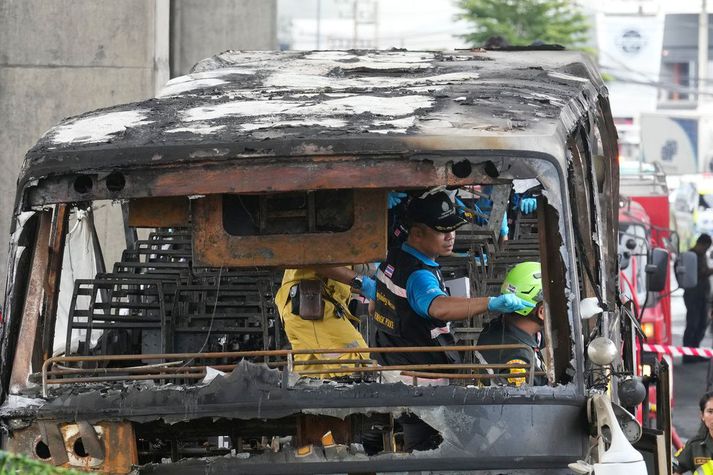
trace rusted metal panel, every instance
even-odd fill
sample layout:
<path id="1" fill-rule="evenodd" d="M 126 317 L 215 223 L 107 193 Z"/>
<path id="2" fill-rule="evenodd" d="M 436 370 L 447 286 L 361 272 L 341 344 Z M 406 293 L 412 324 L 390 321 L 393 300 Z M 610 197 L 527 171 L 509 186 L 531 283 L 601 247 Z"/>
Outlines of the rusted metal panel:
<path id="1" fill-rule="evenodd" d="M 48 447 L 51 461 L 56 465 L 62 465 L 68 463 L 69 460 L 62 433 L 59 428 L 58 425 L 50 421 L 40 421 L 39 424 L 41 437 L 41 441 Z M 40 450 L 35 450 L 36 455 Z"/>
<path id="2" fill-rule="evenodd" d="M 438 166 L 426 161 L 392 160 L 375 158 L 368 160 L 363 157 L 322 157 L 321 159 L 311 158 L 287 161 L 274 161 L 270 163 L 233 163 L 229 169 L 221 167 L 206 168 L 200 171 L 201 180 L 196 180 L 194 174 L 183 171 L 168 171 L 160 175 L 151 184 L 153 192 L 189 195 L 193 194 L 238 193 L 275 192 L 328 189 L 390 188 L 408 186 L 415 188 L 445 184 L 452 185 L 462 185 L 472 181 L 460 179 L 451 173 L 449 166 Z"/>
<path id="3" fill-rule="evenodd" d="M 7 450 L 16 453 L 22 453 L 39 460 L 66 468 L 72 468 L 95 472 L 115 474 L 125 474 L 130 472 L 133 465 L 138 463 L 138 454 L 133 426 L 130 422 L 110 422 L 104 421 L 93 424 L 83 421 L 76 423 L 60 424 L 52 420 L 42 420 L 34 423 L 24 429 L 13 431 L 7 441 Z"/>
<path id="4" fill-rule="evenodd" d="M 105 452 L 104 447 L 100 440 L 97 432 L 89 422 L 85 421 L 78 421 L 77 425 L 84 449 L 88 455 L 96 459 L 105 459 Z"/>
<path id="5" fill-rule="evenodd" d="M 190 224 L 189 207 L 189 200 L 185 197 L 155 197 L 153 198 L 138 198 L 129 200 L 129 213 L 128 224 L 132 227 L 185 227 Z"/>
<path id="6" fill-rule="evenodd" d="M 63 256 L 70 211 L 70 206 L 66 204 L 58 204 L 55 210 L 54 221 L 49 249 L 49 259 L 45 289 L 45 302 L 43 314 L 44 318 L 42 341 L 42 361 L 35 361 L 32 366 L 40 367 L 42 362 L 52 355 L 56 315 L 60 287 Z"/>
<path id="7" fill-rule="evenodd" d="M 77 175 L 54 176 L 40 179 L 38 187 L 29 188 L 27 206 L 40 206 L 52 203 L 105 199 L 128 199 L 147 196 L 158 197 L 182 197 L 201 194 L 286 192 L 327 189 L 356 189 L 383 188 L 387 189 L 424 188 L 442 185 L 457 186 L 472 184 L 474 176 L 485 177 L 486 173 L 476 173 L 480 165 L 474 165 L 472 174 L 460 178 L 454 174 L 450 163 L 437 164 L 425 157 L 421 160 L 410 160 L 406 157 L 397 158 L 372 156 L 366 157 L 336 155 L 328 157 L 307 157 L 251 159 L 237 158 L 233 161 L 209 165 L 187 165 L 181 168 L 124 170 L 126 185 L 120 192 L 111 192 L 96 185 L 84 193 L 78 192 L 73 185 Z M 155 222 L 158 213 L 147 207 L 142 214 L 146 221 L 138 221 L 139 215 L 135 218 L 137 224 Z M 178 226 L 183 226 L 181 211 L 166 204 Z M 479 183 L 487 183 L 489 178 L 479 178 Z M 131 212 L 140 212 L 133 209 L 133 199 Z M 456 161 L 463 158 L 455 157 Z"/>
<path id="8" fill-rule="evenodd" d="M 29 375 L 32 371 L 32 358 L 37 336 L 40 311 L 42 307 L 44 288 L 49 256 L 49 246 L 50 230 L 52 222 L 52 211 L 45 210 L 40 212 L 40 222 L 34 249 L 30 280 L 26 294 L 17 346 L 13 362 L 10 384 L 10 393 L 17 393 L 26 386 Z"/>
<path id="9" fill-rule="evenodd" d="M 293 235 L 231 236 L 223 228 L 223 201 L 221 195 L 212 195 L 192 201 L 194 266 L 228 267 L 275 266 L 302 266 L 370 262 L 384 259 L 387 245 L 386 226 L 386 196 L 383 190 L 361 190 L 354 193 L 354 223 L 349 231 L 336 233 L 313 233 Z"/>

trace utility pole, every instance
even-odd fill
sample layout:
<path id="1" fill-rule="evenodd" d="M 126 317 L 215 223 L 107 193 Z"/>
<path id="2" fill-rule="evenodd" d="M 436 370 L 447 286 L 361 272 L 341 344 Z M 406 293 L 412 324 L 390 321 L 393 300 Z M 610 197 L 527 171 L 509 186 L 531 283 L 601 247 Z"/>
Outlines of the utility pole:
<path id="1" fill-rule="evenodd" d="M 352 49 L 358 49 L 357 43 L 358 39 L 358 0 L 353 0 L 353 28 Z"/>
<path id="2" fill-rule="evenodd" d="M 698 28 L 698 69 L 697 73 L 698 79 L 697 89 L 698 93 L 697 102 L 699 110 L 701 108 L 704 100 L 704 88 L 707 80 L 708 60 L 708 23 L 707 0 L 701 0 L 702 5 L 699 17 Z"/>
<path id="3" fill-rule="evenodd" d="M 363 48 L 378 48 L 379 23 L 378 0 L 370 0 L 364 1 L 356 0 L 352 0 L 352 10 L 353 28 L 352 47 L 356 49 Z M 370 29 L 373 33 L 370 38 L 369 33 Z M 363 39 L 360 40 L 360 34 Z"/>
<path id="4" fill-rule="evenodd" d="M 379 4 L 378 0 L 373 3 L 373 21 L 374 25 L 373 46 L 374 49 L 379 49 L 379 17 L 378 4 Z"/>
<path id="5" fill-rule="evenodd" d="M 320 50 L 321 48 L 321 0 L 317 0 L 317 7 L 316 30 L 316 50 Z"/>

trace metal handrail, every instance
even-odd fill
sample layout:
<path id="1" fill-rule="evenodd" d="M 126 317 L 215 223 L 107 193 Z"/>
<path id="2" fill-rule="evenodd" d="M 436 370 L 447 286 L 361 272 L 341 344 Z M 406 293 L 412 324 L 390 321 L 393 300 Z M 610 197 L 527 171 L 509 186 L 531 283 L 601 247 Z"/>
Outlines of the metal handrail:
<path id="1" fill-rule="evenodd" d="M 372 359 L 356 360 L 341 360 L 337 359 L 301 361 L 294 361 L 294 355 L 311 354 L 332 354 L 415 353 L 455 351 L 459 352 L 516 349 L 525 349 L 531 353 L 530 365 L 484 364 L 464 364 L 406 365 L 356 367 L 349 367 L 334 369 L 300 371 L 300 374 L 318 374 L 338 372 L 380 372 L 393 370 L 416 371 L 426 369 L 477 369 L 530 368 L 523 375 L 528 376 L 528 383 L 532 385 L 534 380 L 536 355 L 532 347 L 524 344 L 505 344 L 501 345 L 474 345 L 423 347 L 355 348 L 281 350 L 261 350 L 230 352 L 186 353 L 83 356 L 58 356 L 49 358 L 43 362 L 41 373 L 43 397 L 47 397 L 47 387 L 51 384 L 73 384 L 77 383 L 164 379 L 201 379 L 205 372 L 205 366 L 175 366 L 177 360 L 188 360 L 222 358 L 271 357 L 285 357 L 287 361 L 278 361 L 267 363 L 276 366 L 287 367 L 287 372 L 283 371 L 284 376 L 294 371 L 294 367 L 299 365 L 342 364 L 359 361 L 355 364 L 374 364 Z M 50 371 L 49 366 L 55 363 L 102 362 L 117 361 L 145 361 L 148 360 L 162 360 L 168 366 L 163 368 L 158 364 L 125 368 L 66 368 Z M 108 376 L 74 378 L 48 379 L 48 375 L 81 374 L 93 373 L 104 373 Z M 109 374 L 141 372 L 144 374 L 109 376 Z M 211 367 L 230 369 L 236 365 L 219 365 Z M 486 379 L 494 376 L 485 374 L 471 376 Z M 460 375 L 452 374 L 453 379 L 460 379 Z"/>

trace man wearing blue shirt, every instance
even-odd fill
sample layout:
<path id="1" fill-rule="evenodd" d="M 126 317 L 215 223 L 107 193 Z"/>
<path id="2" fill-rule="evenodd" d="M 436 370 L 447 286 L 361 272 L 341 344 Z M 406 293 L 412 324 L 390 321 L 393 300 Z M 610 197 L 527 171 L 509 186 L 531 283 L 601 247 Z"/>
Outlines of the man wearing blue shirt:
<path id="1" fill-rule="evenodd" d="M 484 297 L 472 298 L 449 296 L 446 291 L 436 258 L 451 255 L 455 239 L 455 230 L 467 222 L 457 211 L 449 195 L 444 190 L 425 193 L 411 200 L 407 208 L 405 224 L 409 233 L 406 242 L 389 250 L 387 260 L 380 265 L 376 275 L 377 279 L 374 320 L 376 327 L 375 342 L 378 347 L 439 347 L 456 344 L 449 326 L 449 321 L 462 320 L 487 310 L 506 313 L 534 306 L 513 294 L 507 294 L 496 297 Z M 442 440 L 438 432 L 413 414 L 406 414 L 397 419 L 403 431 L 404 451 L 434 449 Z M 454 351 L 378 353 L 374 356 L 381 365 L 423 364 L 443 364 L 460 362 L 460 355 Z"/>
<path id="2" fill-rule="evenodd" d="M 449 326 L 450 321 L 462 320 L 489 310 L 504 313 L 510 313 L 533 305 L 512 294 L 507 294 L 496 297 L 454 297 L 447 295 L 436 257 L 451 255 L 455 239 L 455 230 L 467 222 L 460 216 L 448 194 L 443 191 L 425 193 L 411 200 L 406 213 L 407 241 L 400 246 L 390 250 L 386 261 L 381 264 L 377 273 L 377 282 L 374 319 L 376 330 L 375 344 L 380 347 L 447 346 L 456 344 Z M 418 364 L 439 364 L 461 361 L 457 352 L 405 352 L 401 353 L 386 353 L 375 355 L 378 362 L 383 365 Z"/>

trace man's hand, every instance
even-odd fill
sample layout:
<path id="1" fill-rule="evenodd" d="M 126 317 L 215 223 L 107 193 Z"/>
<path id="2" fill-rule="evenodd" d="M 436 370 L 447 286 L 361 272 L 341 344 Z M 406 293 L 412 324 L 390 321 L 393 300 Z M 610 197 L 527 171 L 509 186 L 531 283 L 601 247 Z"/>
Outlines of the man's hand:
<path id="1" fill-rule="evenodd" d="M 504 294 L 497 297 L 490 297 L 488 303 L 488 310 L 491 311 L 501 313 L 510 313 L 529 308 L 534 308 L 535 305 L 522 299 L 514 294 Z"/>
<path id="2" fill-rule="evenodd" d="M 362 287 L 360 290 L 360 294 L 365 297 L 371 301 L 374 301 L 376 297 L 376 281 L 372 278 L 366 275 L 362 275 Z"/>
<path id="3" fill-rule="evenodd" d="M 387 209 L 391 209 L 401 203 L 401 201 L 405 199 L 408 195 L 404 192 L 392 191 L 388 193 L 388 202 Z"/>
<path id="4" fill-rule="evenodd" d="M 537 207 L 537 200 L 534 198 L 523 198 L 520 202 L 520 209 L 522 213 L 526 214 L 530 214 L 535 211 L 536 211 Z"/>

